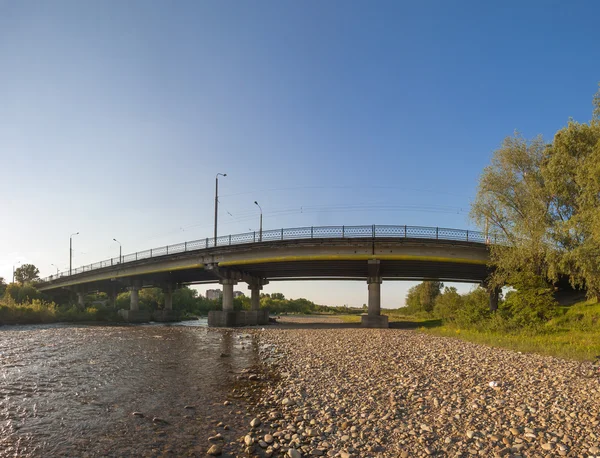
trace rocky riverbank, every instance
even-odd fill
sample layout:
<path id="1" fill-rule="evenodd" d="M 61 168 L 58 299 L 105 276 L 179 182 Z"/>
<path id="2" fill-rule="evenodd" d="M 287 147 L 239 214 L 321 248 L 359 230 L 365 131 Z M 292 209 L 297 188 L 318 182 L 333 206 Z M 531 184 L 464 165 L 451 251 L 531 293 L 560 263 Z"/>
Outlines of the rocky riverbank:
<path id="1" fill-rule="evenodd" d="M 239 456 L 262 456 L 407 457 L 434 456 L 465 457 L 469 456 L 578 457 L 600 456 L 600 384 L 598 380 L 580 378 L 576 372 L 577 363 L 553 358 L 515 352 L 468 343 L 456 339 L 436 337 L 406 330 L 336 329 L 270 329 L 258 331 L 265 373 L 255 369 L 244 373 L 232 396 L 249 399 L 253 410 L 247 420 L 247 433 L 238 439 Z"/>

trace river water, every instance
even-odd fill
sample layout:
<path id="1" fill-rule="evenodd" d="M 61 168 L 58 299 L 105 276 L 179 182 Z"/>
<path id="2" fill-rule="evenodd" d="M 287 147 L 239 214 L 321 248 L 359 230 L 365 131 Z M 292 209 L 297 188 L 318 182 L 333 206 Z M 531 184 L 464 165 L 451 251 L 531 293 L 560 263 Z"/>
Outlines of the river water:
<path id="1" fill-rule="evenodd" d="M 258 362 L 258 346 L 253 337 L 230 331 L 208 329 L 203 322 L 189 322 L 182 325 L 109 326 L 61 325 L 16 326 L 0 327 L 0 457 L 62 456 L 204 456 L 209 445 L 207 437 L 219 431 L 229 440 L 236 440 L 235 430 L 248 421 L 244 416 L 244 406 L 235 400 L 228 408 L 223 404 L 231 390 L 236 374 Z M 219 420 L 229 425 L 231 429 L 214 428 Z M 143 416 L 134 416 L 132 412 L 140 412 Z"/>

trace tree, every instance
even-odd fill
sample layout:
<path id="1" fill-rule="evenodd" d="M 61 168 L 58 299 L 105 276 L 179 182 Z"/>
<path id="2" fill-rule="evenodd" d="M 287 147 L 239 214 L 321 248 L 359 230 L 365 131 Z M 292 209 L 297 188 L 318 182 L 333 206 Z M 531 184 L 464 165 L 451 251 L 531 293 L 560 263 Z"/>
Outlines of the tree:
<path id="1" fill-rule="evenodd" d="M 15 279 L 18 283 L 23 284 L 27 282 L 35 282 L 39 277 L 39 269 L 32 264 L 24 264 L 15 270 Z"/>
<path id="2" fill-rule="evenodd" d="M 567 126 L 557 132 L 547 160 L 542 167 L 546 185 L 552 195 L 552 203 L 549 210 L 551 222 L 550 234 L 556 248 L 554 259 L 556 270 L 569 276 L 573 285 L 587 288 L 589 296 L 600 296 L 600 216 L 600 119 L 596 119 L 589 124 L 582 124 L 570 121 Z"/>
<path id="3" fill-rule="evenodd" d="M 3 277 L 0 277 L 0 298 L 3 296 L 6 290 L 7 285 Z"/>
<path id="4" fill-rule="evenodd" d="M 491 247 L 491 263 L 495 270 L 490 280 L 490 286 L 513 285 L 519 290 L 538 289 L 541 297 L 547 297 L 541 292 L 562 275 L 567 275 L 574 286 L 585 287 L 591 297 L 600 297 L 600 171 L 600 90 L 594 98 L 594 117 L 588 125 L 571 121 L 556 133 L 552 144 L 546 144 L 540 136 L 528 142 L 517 134 L 504 140 L 502 145 L 494 154 L 491 165 L 485 168 L 480 179 L 478 192 L 470 214 L 480 227 L 490 231 L 490 235 L 502 242 Z"/>
<path id="5" fill-rule="evenodd" d="M 436 297 L 435 301 L 434 312 L 435 316 L 447 321 L 453 321 L 456 317 L 459 311 L 464 304 L 464 300 L 455 287 L 446 287 L 443 292 Z"/>
<path id="6" fill-rule="evenodd" d="M 444 283 L 437 281 L 423 281 L 422 283 L 409 289 L 406 300 L 406 305 L 409 313 L 420 312 L 418 311 L 432 312 L 434 308 L 436 298 L 440 293 Z"/>
<path id="7" fill-rule="evenodd" d="M 549 273 L 548 262 L 548 248 L 545 243 L 548 224 L 548 211 L 550 200 L 540 168 L 546 158 L 547 147 L 541 136 L 529 141 L 516 134 L 505 139 L 502 145 L 494 154 L 491 165 L 485 168 L 480 178 L 477 196 L 472 206 L 471 216 L 479 226 L 486 229 L 493 240 L 500 240 L 501 244 L 492 244 L 490 255 L 495 270 L 490 281 L 492 287 L 534 281 L 530 277 L 547 278 Z"/>

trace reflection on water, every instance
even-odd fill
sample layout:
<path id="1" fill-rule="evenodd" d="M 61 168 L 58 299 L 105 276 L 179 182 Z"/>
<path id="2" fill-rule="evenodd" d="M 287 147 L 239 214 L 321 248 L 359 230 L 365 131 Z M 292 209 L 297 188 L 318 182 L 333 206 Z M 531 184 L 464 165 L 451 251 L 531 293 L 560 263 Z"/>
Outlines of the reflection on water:
<path id="1" fill-rule="evenodd" d="M 230 425 L 232 429 L 220 432 L 234 441 L 236 425 L 245 419 L 231 409 L 240 410 L 240 406 L 224 407 L 223 403 L 235 373 L 258 362 L 257 346 L 250 336 L 206 328 L 206 320 L 169 325 L 119 326 L 83 326 L 67 325 L 0 327 L 0 456 L 203 456 L 216 422 L 221 421 Z M 132 412 L 142 412 L 144 417 L 133 416 Z"/>

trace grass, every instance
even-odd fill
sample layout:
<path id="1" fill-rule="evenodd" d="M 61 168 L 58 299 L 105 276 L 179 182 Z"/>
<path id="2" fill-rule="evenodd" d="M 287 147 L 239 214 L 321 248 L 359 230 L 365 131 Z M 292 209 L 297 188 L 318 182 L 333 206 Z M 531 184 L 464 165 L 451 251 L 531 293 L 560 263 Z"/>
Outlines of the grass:
<path id="1" fill-rule="evenodd" d="M 396 309 L 385 309 L 381 312 L 389 317 L 388 318 L 391 327 L 398 328 L 404 328 L 408 329 L 417 328 L 429 328 L 441 326 L 442 322 L 440 319 L 435 319 L 428 315 L 408 315 Z M 362 320 L 360 315 L 339 315 L 336 317 L 340 318 L 343 322 L 352 323 L 358 323 Z"/>
<path id="2" fill-rule="evenodd" d="M 539 328 L 522 330 L 509 333 L 499 331 L 482 329 L 464 328 L 449 324 L 443 324 L 441 320 L 433 318 L 427 315 L 407 315 L 398 310 L 382 310 L 384 314 L 388 315 L 391 327 L 398 328 L 415 329 L 433 335 L 457 338 L 467 341 L 497 347 L 507 348 L 512 350 L 546 355 L 578 360 L 592 360 L 596 355 L 600 355 L 600 303 L 593 301 L 585 301 L 566 307 L 561 307 L 559 316 L 551 320 Z M 340 315 L 339 318 L 348 323 L 360 323 L 360 316 L 354 315 Z"/>
<path id="3" fill-rule="evenodd" d="M 567 307 L 561 307 L 561 314 L 537 329 L 524 329 L 520 331 L 510 333 L 481 329 L 466 329 L 451 325 L 446 325 L 427 328 L 420 328 L 421 331 L 435 335 L 459 338 L 467 341 L 515 350 L 578 360 L 590 360 L 600 353 L 600 304 L 593 301 L 586 301 Z"/>

